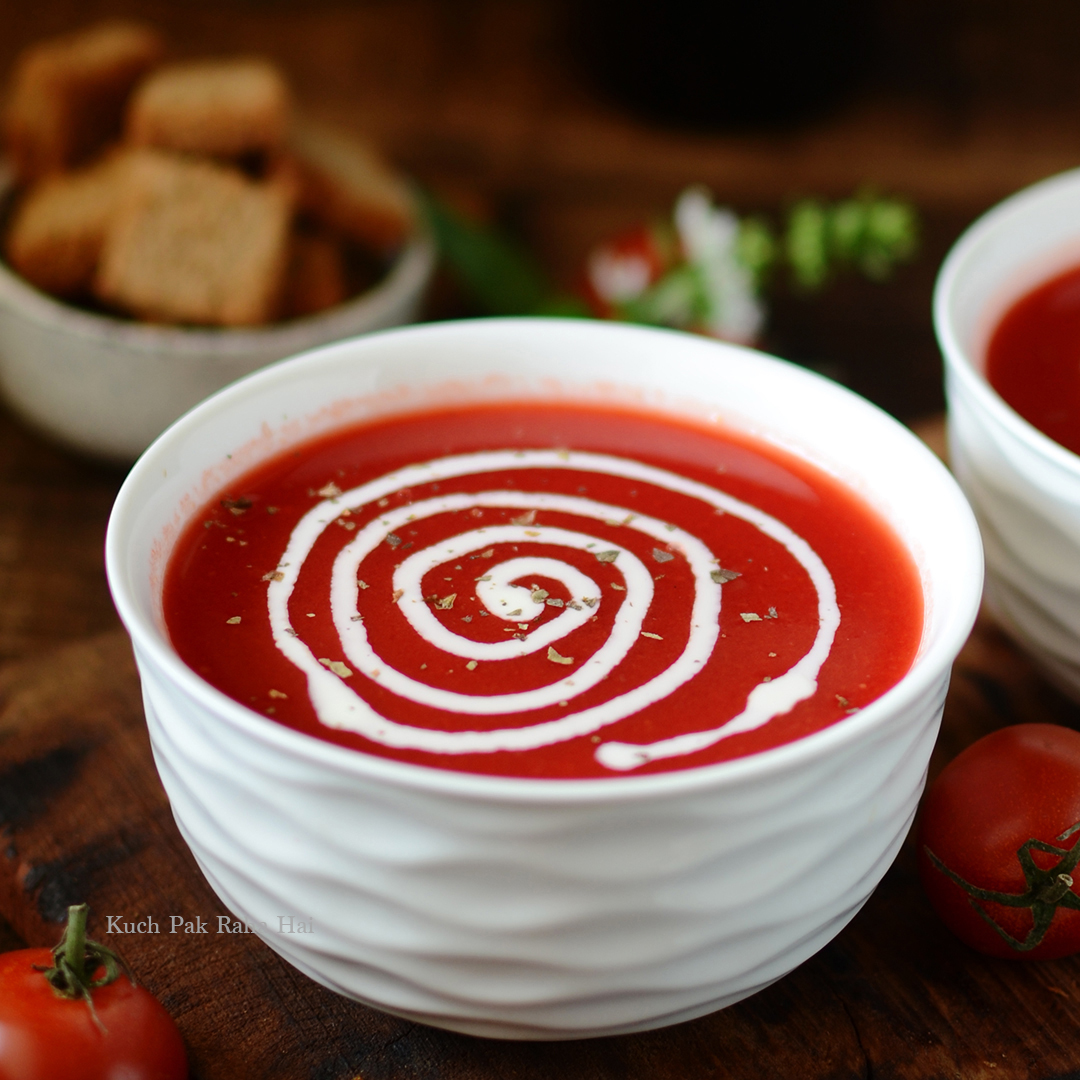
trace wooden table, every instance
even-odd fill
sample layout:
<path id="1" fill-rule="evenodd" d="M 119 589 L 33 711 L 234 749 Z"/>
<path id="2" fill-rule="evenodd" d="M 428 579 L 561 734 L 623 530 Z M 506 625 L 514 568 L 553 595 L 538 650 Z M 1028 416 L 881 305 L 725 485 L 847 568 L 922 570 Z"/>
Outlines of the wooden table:
<path id="1" fill-rule="evenodd" d="M 792 194 L 844 195 L 867 180 L 916 200 L 925 218 L 923 256 L 884 287 L 849 279 L 817 299 L 781 289 L 775 298 L 766 346 L 844 379 L 940 444 L 940 370 L 929 319 L 930 289 L 941 257 L 960 230 L 982 210 L 1018 186 L 1080 161 L 1080 126 L 1059 103 L 1079 103 L 1045 72 L 1046 96 L 1013 94 L 968 60 L 966 91 L 957 97 L 953 80 L 906 83 L 894 74 L 869 84 L 837 113 L 796 131 L 734 135 L 686 133 L 650 127 L 605 101 L 566 55 L 566 7 L 543 2 L 255 3 L 169 5 L 145 0 L 46 0 L 0 11 L 0 65 L 24 42 L 106 12 L 150 16 L 168 31 L 181 54 L 262 50 L 281 60 L 312 107 L 374 133 L 401 163 L 429 185 L 518 232 L 557 278 L 568 282 L 592 242 L 642 217 L 662 213 L 683 185 L 702 181 L 738 209 L 777 213 Z M 252 938 L 140 935 L 111 938 L 181 1024 L 198 1077 L 382 1078 L 756 1078 L 1050 1078 L 1080 1077 L 1080 959 L 1023 965 L 983 958 L 956 942 L 938 923 L 919 889 L 910 842 L 859 917 L 822 952 L 765 992 L 720 1013 L 661 1032 L 567 1044 L 505 1044 L 451 1035 L 382 1015 L 324 992 Z M 179 838 L 150 761 L 134 668 L 106 589 L 101 552 L 104 525 L 123 472 L 71 457 L 0 410 L 0 912 L 0 947 L 52 943 L 66 903 L 89 900 L 94 933 L 104 937 L 105 915 L 214 915 L 221 910 Z M 1080 726 L 1080 711 L 1052 691 L 990 622 L 981 622 L 957 663 L 932 773 L 972 739 L 1005 723 L 1039 719 Z M 1064 64 L 1056 30 L 1071 27 L 1068 5 L 1046 4 L 1047 40 L 1000 19 L 967 27 L 957 2 L 951 32 L 958 43 L 1016 40 L 1036 58 L 1013 74 Z M 881 1 L 878 13 L 903 25 L 942 8 Z M 441 285 L 431 315 L 461 312 L 462 299 Z"/>

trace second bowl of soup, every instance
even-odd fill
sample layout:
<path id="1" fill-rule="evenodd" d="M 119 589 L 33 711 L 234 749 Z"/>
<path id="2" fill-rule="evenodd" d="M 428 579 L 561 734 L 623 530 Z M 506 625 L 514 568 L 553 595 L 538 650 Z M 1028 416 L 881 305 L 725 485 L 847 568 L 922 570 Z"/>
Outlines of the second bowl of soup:
<path id="1" fill-rule="evenodd" d="M 945 360 L 951 464 L 978 517 L 987 553 L 986 603 L 998 622 L 1030 653 L 1053 681 L 1074 698 L 1080 698 L 1080 455 L 1080 376 L 1074 334 L 1080 323 L 1080 170 L 1046 180 L 1011 197 L 976 222 L 959 240 L 942 267 L 935 292 L 935 327 Z"/>

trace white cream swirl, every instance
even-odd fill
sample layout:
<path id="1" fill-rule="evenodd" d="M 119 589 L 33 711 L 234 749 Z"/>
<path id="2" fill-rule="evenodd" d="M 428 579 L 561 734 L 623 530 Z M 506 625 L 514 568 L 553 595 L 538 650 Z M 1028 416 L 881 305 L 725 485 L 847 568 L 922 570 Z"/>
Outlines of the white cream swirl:
<path id="1" fill-rule="evenodd" d="M 388 510 L 362 526 L 335 558 L 330 585 L 330 610 L 345 656 L 360 677 L 372 680 L 401 698 L 447 712 L 480 716 L 518 715 L 560 704 L 571 710 L 556 719 L 490 730 L 441 730 L 400 723 L 379 714 L 336 673 L 321 664 L 289 621 L 289 601 L 307 555 L 343 507 L 369 506 L 402 489 L 481 473 L 532 469 L 571 470 L 623 478 L 686 495 L 746 521 L 785 547 L 806 571 L 818 596 L 818 630 L 810 650 L 787 672 L 753 688 L 741 713 L 720 726 L 641 745 L 607 741 L 596 748 L 595 758 L 608 769 L 626 771 L 651 761 L 694 753 L 730 735 L 758 727 L 815 693 L 817 673 L 828 655 L 840 618 L 831 574 L 807 543 L 777 519 L 708 485 L 630 459 L 585 452 L 531 450 L 469 453 L 408 466 L 319 503 L 297 523 L 267 593 L 270 623 L 277 648 L 306 675 L 313 707 L 322 724 L 355 732 L 388 747 L 444 754 L 525 751 L 592 734 L 669 696 L 705 666 L 718 640 L 722 585 L 713 579 L 716 557 L 700 539 L 668 522 L 579 496 L 512 490 L 446 494 Z M 629 549 L 585 533 L 538 523 L 478 526 L 409 555 L 394 570 L 393 585 L 397 606 L 421 641 L 448 654 L 478 661 L 504 661 L 553 646 L 597 613 L 601 586 L 567 560 L 526 555 L 497 562 L 476 585 L 476 598 L 497 618 L 529 621 L 541 608 L 515 581 L 543 576 L 561 583 L 576 601 L 520 639 L 483 643 L 455 633 L 439 621 L 420 592 L 424 575 L 446 563 L 501 544 L 559 546 L 578 553 L 602 547 L 614 553 L 606 567 L 620 573 L 626 590 L 606 642 L 571 674 L 538 688 L 507 694 L 469 694 L 433 687 L 391 667 L 373 649 L 357 605 L 357 577 L 364 560 L 395 530 L 437 515 L 459 513 L 475 508 L 523 508 L 622 524 L 679 553 L 693 574 L 694 590 L 687 641 L 680 655 L 658 675 L 600 704 L 573 710 L 572 701 L 599 683 L 624 662 L 639 639 L 654 593 L 653 575 Z"/>

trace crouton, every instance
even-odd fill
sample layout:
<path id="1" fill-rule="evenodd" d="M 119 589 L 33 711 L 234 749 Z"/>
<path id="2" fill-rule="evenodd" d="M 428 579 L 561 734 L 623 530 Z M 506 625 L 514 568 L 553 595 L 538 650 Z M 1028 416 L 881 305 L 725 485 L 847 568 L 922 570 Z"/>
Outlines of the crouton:
<path id="1" fill-rule="evenodd" d="M 48 176 L 32 186 L 18 204 L 12 217 L 5 243 L 5 252 L 11 265 L 31 283 L 58 296 L 69 296 L 87 292 L 93 278 L 108 228 L 123 200 L 127 175 L 140 152 L 120 150 L 110 154 L 94 165 L 80 170 Z"/>
<path id="2" fill-rule="evenodd" d="M 164 51 L 163 41 L 154 29 L 133 22 L 107 21 L 69 35 L 45 41 L 26 50 L 15 63 L 3 120 L 8 150 L 17 179 L 23 183 L 89 159 L 120 132 L 126 100 L 134 84 L 159 61 Z"/>
<path id="3" fill-rule="evenodd" d="M 382 252 L 390 252 L 401 244 L 413 226 L 414 210 L 409 191 L 403 181 L 387 164 L 373 146 L 357 136 L 308 122 L 296 123 L 290 132 L 290 146 L 300 181 L 300 207 L 311 217 L 351 239 Z"/>
<path id="4" fill-rule="evenodd" d="M 137 88 L 129 103 L 126 125 L 127 139 L 135 144 L 213 156 L 233 157 L 276 148 L 284 142 L 289 120 L 290 100 L 288 87 L 278 68 L 261 59 L 234 59 L 177 63 L 160 68 Z"/>
<path id="5" fill-rule="evenodd" d="M 223 326 L 254 325 L 268 321 L 275 314 L 288 254 L 289 226 L 292 208 L 283 186 L 249 180 L 233 168 L 150 150 L 134 172 L 121 210 L 108 229 L 93 287 L 100 299 L 147 320 Z"/>
<path id="6" fill-rule="evenodd" d="M 309 316 L 341 303 L 348 297 L 344 261 L 340 243 L 326 236 L 295 233 L 292 240 L 290 258 L 283 291 L 280 316 L 285 319 Z"/>

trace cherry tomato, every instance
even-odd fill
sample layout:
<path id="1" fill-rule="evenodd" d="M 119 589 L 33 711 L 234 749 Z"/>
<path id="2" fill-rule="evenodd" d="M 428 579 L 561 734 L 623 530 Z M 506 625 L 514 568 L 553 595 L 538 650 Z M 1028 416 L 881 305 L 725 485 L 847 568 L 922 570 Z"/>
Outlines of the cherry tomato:
<path id="1" fill-rule="evenodd" d="M 642 226 L 623 233 L 595 249 L 589 259 L 583 288 L 584 298 L 595 316 L 601 318 L 618 318 L 621 304 L 634 298 L 657 281 L 670 266 L 671 254 L 665 251 L 655 230 Z"/>
<path id="2" fill-rule="evenodd" d="M 56 991 L 42 972 L 55 964 L 57 953 L 43 947 L 0 954 L 0 1080 L 186 1080 L 188 1073 L 185 1049 L 177 1027 L 162 1005 L 144 988 L 133 983 L 123 972 L 106 985 L 91 986 L 88 992 L 93 1008 L 84 997 L 66 998 Z M 106 969 L 96 965 L 90 975 L 100 977 Z"/>
<path id="3" fill-rule="evenodd" d="M 1052 959 L 1080 951 L 1080 789 L 1080 732 L 1051 724 L 1025 724 L 1003 728 L 970 745 L 943 770 L 924 800 L 918 843 L 920 876 L 931 903 L 950 929 L 966 943 L 986 954 L 1013 959 Z"/>

